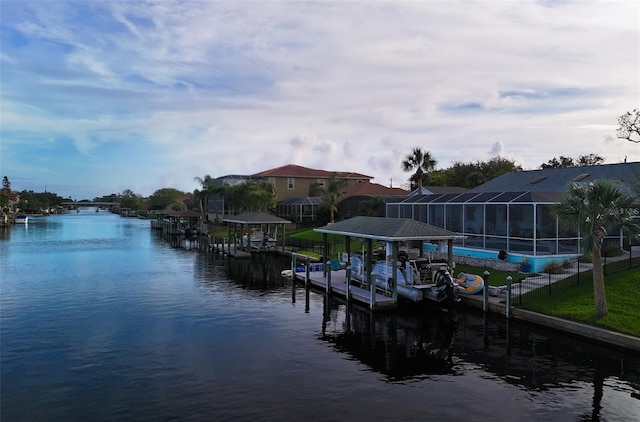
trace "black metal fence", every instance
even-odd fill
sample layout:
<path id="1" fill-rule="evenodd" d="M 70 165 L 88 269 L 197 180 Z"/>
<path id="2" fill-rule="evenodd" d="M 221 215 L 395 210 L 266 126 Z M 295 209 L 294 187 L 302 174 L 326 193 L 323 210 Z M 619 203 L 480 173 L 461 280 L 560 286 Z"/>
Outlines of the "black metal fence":
<path id="1" fill-rule="evenodd" d="M 512 305 L 519 306 L 527 302 L 541 297 L 546 296 L 575 287 L 582 284 L 589 284 L 593 283 L 592 264 L 575 260 L 568 263 L 560 269 L 554 272 L 542 273 L 525 278 L 519 283 L 515 283 L 512 287 Z M 640 246 L 634 246 L 626 255 L 626 257 L 603 257 L 603 271 L 605 276 L 632 268 L 640 268 Z M 637 276 L 640 283 L 640 269 Z"/>

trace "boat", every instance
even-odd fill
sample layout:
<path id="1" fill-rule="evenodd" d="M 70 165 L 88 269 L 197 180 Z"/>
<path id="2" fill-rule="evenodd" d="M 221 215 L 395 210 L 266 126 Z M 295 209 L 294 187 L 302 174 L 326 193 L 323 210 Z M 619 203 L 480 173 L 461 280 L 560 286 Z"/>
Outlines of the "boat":
<path id="1" fill-rule="evenodd" d="M 28 216 L 24 215 L 17 215 L 14 219 L 14 223 L 17 224 L 27 224 L 28 222 Z"/>
<path id="2" fill-rule="evenodd" d="M 252 231 L 250 235 L 243 235 L 243 246 L 248 247 L 255 249 L 270 249 L 276 246 L 277 242 L 276 236 L 269 232 L 263 231 Z"/>
<path id="3" fill-rule="evenodd" d="M 478 275 L 474 274 L 462 273 L 462 272 L 457 275 L 457 293 L 465 295 L 472 295 L 477 293 L 483 290 L 484 286 L 484 282 L 483 278 Z"/>
<path id="4" fill-rule="evenodd" d="M 309 272 L 324 272 L 324 263 L 309 263 Z M 291 269 L 286 269 L 281 271 L 281 276 L 285 278 L 292 278 L 293 272 Z M 306 273 L 306 266 L 299 266 L 294 268 L 296 274 L 300 273 L 301 274 Z"/>
<path id="5" fill-rule="evenodd" d="M 401 251 L 398 255 L 397 282 L 394 287 L 393 267 L 388 258 L 377 261 L 372 266 L 371 276 L 375 281 L 377 287 L 389 292 L 395 287 L 399 296 L 415 302 L 426 301 L 431 301 L 439 303 L 450 303 L 459 301 L 456 284 L 451 274 L 448 264 L 444 262 L 432 262 L 426 258 L 409 259 L 407 252 Z M 360 255 L 355 255 L 350 258 L 352 278 L 364 283 L 366 280 L 363 262 Z"/>

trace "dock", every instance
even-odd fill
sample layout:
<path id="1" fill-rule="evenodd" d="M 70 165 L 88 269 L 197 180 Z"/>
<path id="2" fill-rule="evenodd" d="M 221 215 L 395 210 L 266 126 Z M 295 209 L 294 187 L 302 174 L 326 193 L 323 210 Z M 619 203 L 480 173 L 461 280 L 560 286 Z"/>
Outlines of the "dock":
<path id="1" fill-rule="evenodd" d="M 292 285 L 301 284 L 308 288 L 312 288 L 328 294 L 336 296 L 345 300 L 363 305 L 368 309 L 373 310 L 387 310 L 397 308 L 398 303 L 397 300 L 388 295 L 382 294 L 373 284 L 370 290 L 359 287 L 347 281 L 347 270 L 343 269 L 342 270 L 316 271 L 294 272 Z M 294 253 L 293 260 L 296 259 Z"/>

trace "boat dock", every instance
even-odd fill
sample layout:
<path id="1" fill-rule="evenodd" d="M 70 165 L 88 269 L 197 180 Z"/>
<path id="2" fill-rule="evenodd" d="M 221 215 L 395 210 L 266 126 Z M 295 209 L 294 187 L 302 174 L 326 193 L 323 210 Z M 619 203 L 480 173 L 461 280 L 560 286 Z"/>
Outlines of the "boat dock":
<path id="1" fill-rule="evenodd" d="M 342 298 L 348 301 L 356 302 L 361 304 L 372 310 L 389 309 L 395 309 L 397 306 L 397 300 L 389 296 L 378 293 L 375 287 L 371 290 L 362 288 L 347 282 L 347 270 L 330 270 L 326 272 L 321 271 L 299 272 L 295 272 L 295 282 Z"/>

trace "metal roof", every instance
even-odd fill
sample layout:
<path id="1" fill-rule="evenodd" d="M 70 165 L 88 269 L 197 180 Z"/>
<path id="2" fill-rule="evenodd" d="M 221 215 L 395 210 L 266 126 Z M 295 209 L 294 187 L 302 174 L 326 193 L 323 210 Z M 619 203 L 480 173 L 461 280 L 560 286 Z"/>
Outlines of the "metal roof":
<path id="1" fill-rule="evenodd" d="M 390 241 L 421 240 L 445 240 L 465 237 L 454 232 L 411 219 L 401 218 L 371 217 L 358 216 L 349 219 L 314 229 L 314 231 L 323 233 Z"/>
<path id="2" fill-rule="evenodd" d="M 265 212 L 246 212 L 238 215 L 223 219 L 223 222 L 245 224 L 286 224 L 291 223 L 290 221 Z"/>

